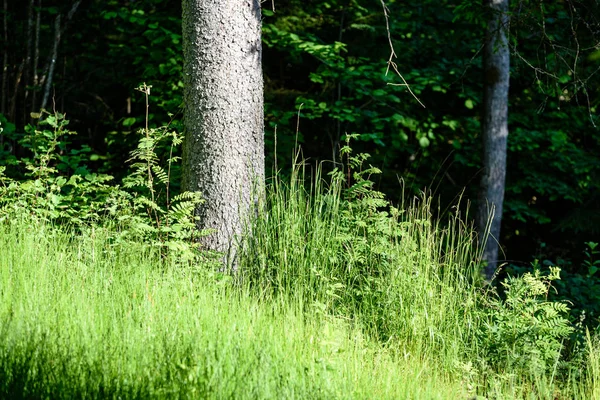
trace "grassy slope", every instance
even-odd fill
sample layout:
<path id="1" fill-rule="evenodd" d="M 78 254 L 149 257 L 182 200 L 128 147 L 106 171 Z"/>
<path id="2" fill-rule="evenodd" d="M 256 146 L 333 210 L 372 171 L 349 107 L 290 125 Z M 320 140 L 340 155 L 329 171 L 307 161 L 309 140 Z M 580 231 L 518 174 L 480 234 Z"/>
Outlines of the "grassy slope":
<path id="1" fill-rule="evenodd" d="M 55 398 L 97 397 L 146 398 L 344 398 L 461 398 L 462 384 L 444 375 L 433 361 L 414 358 L 398 359 L 341 320 L 317 315 L 308 317 L 299 312 L 301 305 L 286 301 L 261 302 L 239 290 L 226 289 L 217 279 L 160 267 L 157 258 L 141 248 L 111 246 L 101 238 L 74 240 L 41 227 L 0 226 L 0 396 L 14 398 L 50 397 Z"/>
<path id="2" fill-rule="evenodd" d="M 505 345 L 506 332 L 498 339 L 477 337 L 480 328 L 495 311 L 480 308 L 480 291 L 473 283 L 472 233 L 456 213 L 445 226 L 432 221 L 428 201 L 420 201 L 396 211 L 360 182 L 346 193 L 355 193 L 351 203 L 340 204 L 343 181 L 333 180 L 327 188 L 317 185 L 304 189 L 302 173 L 285 185 L 277 181 L 267 190 L 267 205 L 255 221 L 240 262 L 241 275 L 250 288 L 239 288 L 229 279 L 201 265 L 196 268 L 167 267 L 152 248 L 138 243 L 116 244 L 96 230 L 83 237 L 36 224 L 0 223 L 0 398 L 154 398 L 457 399 L 484 393 L 489 398 L 600 399 L 600 348 L 591 338 L 582 374 L 569 374 L 557 379 L 554 372 L 534 376 L 526 370 L 517 372 L 486 359 L 490 346 Z"/>

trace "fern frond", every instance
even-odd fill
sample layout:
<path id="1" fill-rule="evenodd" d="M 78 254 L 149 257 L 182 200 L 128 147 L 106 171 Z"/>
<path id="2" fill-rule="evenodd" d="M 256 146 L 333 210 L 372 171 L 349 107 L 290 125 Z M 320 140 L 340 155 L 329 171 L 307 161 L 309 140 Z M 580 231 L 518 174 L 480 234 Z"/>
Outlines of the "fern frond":
<path id="1" fill-rule="evenodd" d="M 159 165 L 152 165 L 151 168 L 154 173 L 158 179 L 158 180 L 161 184 L 166 185 L 168 186 L 169 182 L 169 179 L 167 174 L 163 168 Z"/>

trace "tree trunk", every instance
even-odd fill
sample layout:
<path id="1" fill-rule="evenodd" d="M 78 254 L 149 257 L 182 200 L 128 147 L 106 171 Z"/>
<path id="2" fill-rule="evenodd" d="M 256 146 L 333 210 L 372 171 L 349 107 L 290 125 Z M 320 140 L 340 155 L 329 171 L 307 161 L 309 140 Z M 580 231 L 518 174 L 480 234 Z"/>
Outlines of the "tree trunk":
<path id="1" fill-rule="evenodd" d="M 183 25 L 185 126 L 186 134 L 183 159 L 183 187 L 188 190 L 201 192 L 205 201 L 197 210 L 200 229 L 214 229 L 215 231 L 201 240 L 207 249 L 225 252 L 225 261 L 228 268 L 236 269 L 236 239 L 242 234 L 244 219 L 258 199 L 254 184 L 264 182 L 264 134 L 263 81 L 261 63 L 261 13 L 259 0 L 183 0 Z"/>
<path id="2" fill-rule="evenodd" d="M 38 69 L 39 65 L 40 33 L 41 17 L 42 5 L 42 1 L 38 0 L 37 5 L 36 17 L 35 32 L 34 56 L 33 63 L 33 88 L 32 95 L 31 106 L 30 113 L 36 113 L 40 111 L 37 108 L 37 94 L 39 90 L 39 82 Z"/>
<path id="3" fill-rule="evenodd" d="M 8 14 L 8 7 L 7 0 L 3 0 L 3 37 L 4 41 L 3 46 L 4 53 L 3 57 L 2 76 L 1 92 L 0 109 L 0 113 L 5 114 L 7 110 L 8 90 L 8 26 L 7 28 L 8 20 L 7 18 Z M 0 135 L 0 145 L 2 142 L 4 136 Z"/>
<path id="4" fill-rule="evenodd" d="M 58 55 L 58 48 L 60 43 L 61 37 L 61 16 L 60 14 L 56 16 L 55 23 L 55 33 L 54 42 L 49 65 L 48 72 L 46 77 L 45 86 L 44 92 L 40 108 L 40 110 L 45 109 L 49 98 L 52 85 L 53 78 L 56 62 Z"/>
<path id="5" fill-rule="evenodd" d="M 485 268 L 486 278 L 491 279 L 498 265 L 498 242 L 500 238 L 506 171 L 506 161 L 508 130 L 507 120 L 508 114 L 508 102 L 510 58 L 507 37 L 509 20 L 508 13 L 508 0 L 484 0 L 484 6 L 489 15 L 484 47 L 483 61 L 484 77 L 484 110 L 482 131 L 483 143 L 483 173 L 480 185 L 478 212 L 478 223 L 480 238 L 485 244 L 483 251 L 483 259 L 487 264 Z"/>
<path id="6" fill-rule="evenodd" d="M 31 118 L 28 117 L 28 106 L 30 91 L 33 84 L 32 58 L 34 33 L 34 0 L 30 0 L 28 8 L 27 27 L 26 49 L 25 76 L 25 85 L 23 105 L 21 108 L 22 118 L 23 121 L 27 121 Z"/>

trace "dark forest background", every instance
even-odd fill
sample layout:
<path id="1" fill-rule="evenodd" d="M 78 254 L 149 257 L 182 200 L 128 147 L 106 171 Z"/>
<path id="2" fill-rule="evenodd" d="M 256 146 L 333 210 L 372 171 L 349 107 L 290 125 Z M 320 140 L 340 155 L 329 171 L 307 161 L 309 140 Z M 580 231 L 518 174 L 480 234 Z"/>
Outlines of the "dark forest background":
<path id="1" fill-rule="evenodd" d="M 370 162 L 383 170 L 376 184 L 393 202 L 426 190 L 439 202 L 439 213 L 449 213 L 459 198 L 475 200 L 481 167 L 480 114 L 482 94 L 481 52 L 485 27 L 480 3 L 467 1 L 386 1 L 389 12 L 389 33 L 397 56 L 394 61 L 416 98 L 410 94 L 398 73 L 386 71 L 391 51 L 382 4 L 375 0 L 288 0 L 263 3 L 263 66 L 264 70 L 267 170 L 286 169 L 298 144 L 309 161 L 339 162 L 338 150 L 347 134 L 359 135 L 352 145 L 358 151 L 371 153 Z M 2 0 L 2 83 L 0 165 L 8 166 L 7 174 L 17 178 L 23 173 L 14 162 L 29 151 L 20 144 L 36 121 L 41 107 L 66 113 L 70 129 L 78 132 L 61 151 L 79 161 L 61 166 L 67 174 L 74 167 L 123 177 L 129 153 L 137 144 L 136 131 L 145 125 L 145 96 L 134 89 L 143 82 L 151 86 L 149 122 L 151 126 L 166 125 L 182 130 L 182 86 L 181 5 L 177 0 L 98 1 Z M 597 2 L 569 0 L 548 2 L 512 1 L 508 171 L 501 243 L 509 272 L 525 268 L 535 259 L 562 266 L 564 274 L 583 280 L 595 274 L 589 270 L 590 243 L 600 242 L 600 143 L 598 109 L 600 102 L 600 15 Z"/>

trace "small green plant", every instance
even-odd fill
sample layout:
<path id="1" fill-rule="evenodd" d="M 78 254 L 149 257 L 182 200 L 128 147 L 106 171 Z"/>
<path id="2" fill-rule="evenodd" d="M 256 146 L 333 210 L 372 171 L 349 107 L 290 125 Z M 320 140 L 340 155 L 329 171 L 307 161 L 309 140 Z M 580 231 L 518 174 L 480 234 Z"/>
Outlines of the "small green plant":
<path id="1" fill-rule="evenodd" d="M 200 193 L 187 191 L 177 194 L 173 193 L 171 182 L 173 167 L 181 158 L 175 154 L 175 149 L 183 143 L 183 136 L 167 126 L 156 128 L 148 128 L 148 111 L 146 111 L 145 127 L 139 131 L 140 137 L 137 148 L 131 152 L 131 173 L 123 179 L 122 189 L 118 192 L 118 198 L 113 197 L 109 203 L 110 221 L 118 221 L 117 226 L 110 229 L 119 232 L 117 239 L 147 242 L 161 249 L 161 254 L 165 257 L 172 255 L 171 261 L 186 264 L 196 260 L 203 255 L 199 252 L 199 245 L 196 239 L 205 232 L 197 230 L 195 213 L 196 206 L 202 202 Z M 151 87 L 144 83 L 136 89 L 145 95 L 147 110 Z M 158 152 L 158 148 L 166 150 L 166 159 L 161 161 L 167 166 L 162 165 Z"/>
<path id="2" fill-rule="evenodd" d="M 599 243 L 591 242 L 585 242 L 586 248 L 583 253 L 584 257 L 581 263 L 580 273 L 569 273 L 566 271 L 562 271 L 561 276 L 562 280 L 557 285 L 558 292 L 552 296 L 555 298 L 568 301 L 572 303 L 573 312 L 572 315 L 575 320 L 581 320 L 584 325 L 593 329 L 599 326 L 600 310 L 600 274 L 598 271 L 600 267 L 600 252 L 597 248 Z M 583 336 L 584 331 L 580 331 L 580 336 Z"/>
<path id="3" fill-rule="evenodd" d="M 596 250 L 598 243 L 592 241 L 585 243 L 588 248 L 584 253 L 586 258 L 583 262 L 584 267 L 587 269 L 587 278 L 591 278 L 597 273 L 600 268 L 600 259 L 596 258 L 600 255 L 600 250 Z"/>
<path id="4" fill-rule="evenodd" d="M 560 269 L 552 266 L 549 274 L 543 276 L 535 262 L 534 271 L 518 277 L 510 276 L 501 284 L 504 290 L 503 296 L 498 295 L 495 290 L 487 290 L 482 297 L 480 311 L 482 319 L 477 335 L 477 345 L 482 351 L 483 356 L 481 360 L 484 371 L 488 367 L 501 374 L 518 375 L 522 374 L 539 376 L 555 370 L 561 361 L 561 352 L 573 329 L 568 318 L 569 309 L 565 303 L 547 300 L 552 282 L 560 278 Z"/>
<path id="5" fill-rule="evenodd" d="M 585 369 L 587 373 L 586 375 L 587 385 L 589 389 L 589 394 L 588 398 L 596 400 L 596 399 L 600 399 L 600 330 L 597 330 L 595 334 L 591 334 L 589 330 L 586 330 L 585 334 L 586 342 L 586 367 Z"/>
<path id="6" fill-rule="evenodd" d="M 600 262 L 598 246 L 596 242 L 589 241 L 585 243 L 582 260 L 577 264 L 572 260 L 559 258 L 554 260 L 545 259 L 542 263 L 545 268 L 555 265 L 560 267 L 561 280 L 556 280 L 553 284 L 556 290 L 549 293 L 549 299 L 555 301 L 567 301 L 570 306 L 571 321 L 593 330 L 597 327 L 600 316 L 600 271 Z M 510 265 L 507 270 L 514 274 L 520 274 L 531 270 L 531 267 Z M 585 334 L 585 329 L 578 329 L 578 341 L 582 342 Z"/>
<path id="7" fill-rule="evenodd" d="M 83 164 L 81 153 L 89 152 L 89 148 L 78 150 L 68 148 L 69 143 L 68 136 L 77 134 L 67 128 L 69 123 L 64 114 L 56 112 L 51 114 L 45 112 L 37 127 L 30 125 L 26 128 L 26 132 L 19 140 L 19 144 L 30 153 L 26 156 L 10 162 L 11 177 L 7 175 L 6 167 L 0 167 L 0 221 L 15 218 L 32 218 L 36 220 L 49 221 L 78 226 L 96 221 L 103 217 L 106 200 L 116 192 L 115 186 L 108 183 L 114 179 L 110 175 L 91 173 Z"/>
<path id="8" fill-rule="evenodd" d="M 175 149 L 182 144 L 183 136 L 167 127 L 149 128 L 147 112 L 145 127 L 139 131 L 141 137 L 136 148 L 131 153 L 131 172 L 123 180 L 121 185 L 114 183 L 112 176 L 90 172 L 84 162 L 89 160 L 83 157 L 91 151 L 86 147 L 78 150 L 69 148 L 67 136 L 77 134 L 67 128 L 69 123 L 64 114 L 54 112 L 39 120 L 39 127 L 29 126 L 20 141 L 22 147 L 29 150 L 30 155 L 13 162 L 25 172 L 8 177 L 5 165 L 0 167 L 0 221 L 26 218 L 75 227 L 81 230 L 92 230 L 103 229 L 110 233 L 113 241 L 143 242 L 159 247 L 164 258 L 172 251 L 176 251 L 176 256 L 170 259 L 178 263 L 187 263 L 201 256 L 196 239 L 202 232 L 197 231 L 194 214 L 195 208 L 202 201 L 199 193 L 187 192 L 173 193 L 171 182 L 173 167 L 180 159 L 175 153 Z M 144 84 L 137 89 L 145 94 L 147 105 L 151 87 Z M 167 154 L 164 161 L 158 156 L 159 149 Z"/>

